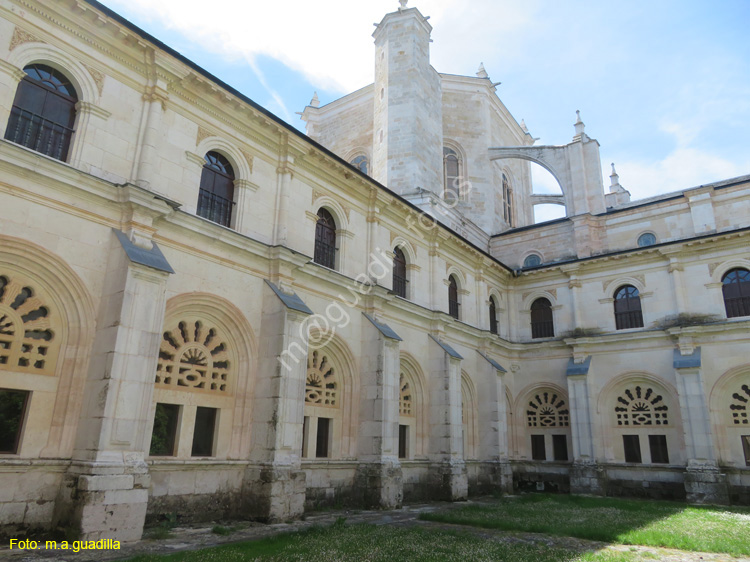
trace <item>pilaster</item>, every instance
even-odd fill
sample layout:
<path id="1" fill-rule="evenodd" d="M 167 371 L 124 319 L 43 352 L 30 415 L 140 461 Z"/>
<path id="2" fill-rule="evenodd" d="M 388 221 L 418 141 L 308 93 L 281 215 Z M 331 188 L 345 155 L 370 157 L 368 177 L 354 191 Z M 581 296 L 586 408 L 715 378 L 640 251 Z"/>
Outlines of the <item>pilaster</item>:
<path id="1" fill-rule="evenodd" d="M 123 233 L 115 231 L 106 274 L 90 366 L 84 393 L 85 397 L 72 461 L 58 506 L 57 518 L 72 521 L 83 540 L 115 539 L 126 542 L 140 539 L 145 518 L 150 480 L 145 460 L 150 434 L 148 416 L 152 401 L 159 346 L 164 321 L 166 281 L 171 269 L 154 243 L 148 250 L 144 239 L 137 245 Z"/>
<path id="2" fill-rule="evenodd" d="M 401 338 L 387 326 L 369 315 L 365 315 L 367 319 L 362 325 L 362 362 L 359 437 L 359 465 L 357 471 L 357 483 L 364 496 L 364 506 L 391 509 L 401 506 L 403 497 L 402 471 L 398 458 L 399 389 L 400 362 L 399 357 L 399 346 Z"/>
<path id="3" fill-rule="evenodd" d="M 264 294 L 259 348 L 261 353 L 253 407 L 253 448 L 251 452 L 251 464 L 246 470 L 243 483 L 243 502 L 245 513 L 251 517 L 271 522 L 277 522 L 300 516 L 304 510 L 305 488 L 305 474 L 301 469 L 301 455 L 308 340 L 305 320 L 312 312 L 295 293 L 283 291 L 268 281 L 263 289 Z"/>
<path id="4" fill-rule="evenodd" d="M 513 493 L 513 481 L 512 470 L 509 460 L 509 428 L 507 422 L 506 376 L 508 372 L 499 363 L 482 352 L 478 351 L 485 361 L 479 361 L 480 369 L 485 371 L 484 376 L 480 378 L 489 382 L 485 399 L 480 401 L 479 408 L 479 416 L 482 421 L 480 435 L 480 445 L 483 458 L 482 469 L 484 473 L 479 479 L 486 481 L 491 492 L 499 491 L 506 494 Z"/>
<path id="5" fill-rule="evenodd" d="M 466 468 L 463 456 L 462 408 L 461 395 L 461 364 L 463 357 L 447 344 L 430 335 L 434 342 L 431 348 L 430 370 L 432 375 L 430 385 L 430 423 L 431 427 L 430 448 L 432 460 L 434 464 L 433 475 L 435 498 L 450 501 L 457 501 L 466 499 L 468 495 L 468 481 Z"/>
<path id="6" fill-rule="evenodd" d="M 700 503 L 729 504 L 729 496 L 726 475 L 720 472 L 715 456 L 709 415 L 702 377 L 701 358 L 701 348 L 688 346 L 684 345 L 674 350 L 674 364 L 687 461 L 687 467 L 684 481 L 688 501 Z"/>

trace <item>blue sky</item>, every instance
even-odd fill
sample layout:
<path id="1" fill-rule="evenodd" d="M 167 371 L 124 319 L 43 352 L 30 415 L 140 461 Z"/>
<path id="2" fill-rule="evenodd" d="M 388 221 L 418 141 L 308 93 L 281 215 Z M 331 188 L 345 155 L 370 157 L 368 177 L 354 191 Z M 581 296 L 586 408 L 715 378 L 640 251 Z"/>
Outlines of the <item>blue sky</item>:
<path id="1" fill-rule="evenodd" d="M 609 184 L 609 163 L 615 161 L 621 182 L 637 199 L 750 173 L 750 40 L 746 31 L 750 20 L 750 1 L 638 0 L 513 0 L 410 0 L 409 6 L 419 8 L 433 26 L 431 60 L 438 72 L 473 75 L 482 61 L 493 81 L 501 81 L 497 94 L 518 120 L 524 119 L 537 144 L 564 144 L 572 139 L 576 110 L 580 110 L 588 134 L 600 142 L 605 186 Z M 105 0 L 105 4 L 303 131 L 298 115 L 316 91 L 324 104 L 373 81 L 373 24 L 398 7 L 397 0 L 357 2 L 332 1 L 240 2 L 236 0 L 212 0 L 209 10 L 203 0 Z M 540 191 L 546 190 L 546 181 L 540 178 Z"/>

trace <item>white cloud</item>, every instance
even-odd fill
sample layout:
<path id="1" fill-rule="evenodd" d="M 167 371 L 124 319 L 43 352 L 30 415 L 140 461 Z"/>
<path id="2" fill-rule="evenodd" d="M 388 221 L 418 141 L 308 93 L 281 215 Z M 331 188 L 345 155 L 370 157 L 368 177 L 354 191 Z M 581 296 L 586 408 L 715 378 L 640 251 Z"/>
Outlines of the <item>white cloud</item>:
<path id="1" fill-rule="evenodd" d="M 258 55 L 267 55 L 302 73 L 315 87 L 347 93 L 373 81 L 373 23 L 379 22 L 386 13 L 395 11 L 398 6 L 396 0 L 374 0 L 359 2 L 289 0 L 282 2 L 238 2 L 234 0 L 214 0 L 208 5 L 202 0 L 107 0 L 108 5 L 135 13 L 146 21 L 154 21 L 223 56 L 251 61 Z M 499 42 L 508 42 L 511 32 L 520 28 L 529 18 L 536 2 L 527 2 L 520 6 L 514 3 L 482 0 L 467 3 L 456 0 L 425 0 L 416 2 L 416 6 L 440 32 L 440 47 L 432 50 L 436 65 L 448 72 L 457 72 L 466 64 L 462 61 L 474 59 L 472 71 Z"/>
<path id="2" fill-rule="evenodd" d="M 743 163 L 738 163 L 705 151 L 692 148 L 677 148 L 664 159 L 652 162 L 634 161 L 618 163 L 617 168 L 621 183 L 631 194 L 633 200 L 684 189 L 746 174 L 750 168 L 750 158 Z"/>

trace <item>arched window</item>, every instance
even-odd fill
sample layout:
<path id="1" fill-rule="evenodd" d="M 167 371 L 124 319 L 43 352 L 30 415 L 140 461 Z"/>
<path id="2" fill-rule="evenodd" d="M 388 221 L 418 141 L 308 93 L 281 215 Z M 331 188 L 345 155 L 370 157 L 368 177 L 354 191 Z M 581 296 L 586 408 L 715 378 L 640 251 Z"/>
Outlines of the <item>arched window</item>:
<path id="1" fill-rule="evenodd" d="M 231 227 L 232 208 L 234 204 L 234 172 L 232 166 L 225 157 L 216 152 L 209 152 L 204 156 L 205 162 L 202 171 L 197 210 L 197 215 L 224 226 Z"/>
<path id="2" fill-rule="evenodd" d="M 669 409 L 663 396 L 656 390 L 648 386 L 637 385 L 625 389 L 617 398 L 614 409 L 616 424 L 621 430 L 624 461 L 630 463 L 642 463 L 644 458 L 651 459 L 647 462 L 664 464 L 669 463 L 668 438 L 670 431 L 662 427 L 657 428 L 653 426 L 669 426 Z M 644 447 L 647 439 L 649 448 Z M 641 444 L 641 437 L 645 439 Z"/>
<path id="3" fill-rule="evenodd" d="M 490 332 L 494 334 L 498 334 L 497 308 L 494 296 L 492 296 L 490 297 L 489 312 Z"/>
<path id="4" fill-rule="evenodd" d="M 502 179 L 503 210 L 504 218 L 507 225 L 511 228 L 515 226 L 515 223 L 513 215 L 513 202 L 512 198 L 513 194 L 510 184 L 510 182 L 506 174 L 503 174 Z"/>
<path id="5" fill-rule="evenodd" d="M 529 254 L 524 260 L 523 267 L 526 268 L 535 267 L 541 264 L 542 261 L 540 256 L 536 254 Z"/>
<path id="6" fill-rule="evenodd" d="M 336 239 L 336 225 L 333 217 L 329 211 L 321 207 L 318 212 L 318 220 L 316 224 L 315 239 L 314 262 L 331 269 L 335 269 Z"/>
<path id="7" fill-rule="evenodd" d="M 650 233 L 645 233 L 640 235 L 637 241 L 638 247 L 645 247 L 653 245 L 656 243 L 656 238 L 654 234 Z"/>
<path id="8" fill-rule="evenodd" d="M 626 285 L 619 288 L 614 295 L 614 311 L 617 330 L 643 327 L 643 321 L 641 303 L 639 293 L 637 289 L 631 285 Z"/>
<path id="9" fill-rule="evenodd" d="M 5 135 L 5 139 L 64 162 L 67 157 L 73 132 L 75 117 L 75 106 L 78 100 L 76 91 L 64 75 L 52 68 L 41 64 L 33 64 L 24 68 L 26 75 L 20 83 L 17 89 Z"/>
<path id="10" fill-rule="evenodd" d="M 330 359 L 327 350 L 312 350 L 308 356 L 303 427 L 302 457 L 307 458 L 328 458 L 337 456 L 337 441 L 340 437 L 341 427 L 341 414 L 342 380 L 338 369 Z"/>
<path id="11" fill-rule="evenodd" d="M 554 332 L 553 315 L 550 301 L 545 298 L 538 298 L 531 304 L 531 318 L 532 338 L 536 339 L 541 338 L 554 337 Z"/>
<path id="12" fill-rule="evenodd" d="M 368 173 L 368 158 L 364 155 L 360 155 L 351 160 L 350 164 L 351 164 L 357 168 L 362 172 L 366 174 Z"/>
<path id="13" fill-rule="evenodd" d="M 394 250 L 393 273 L 393 290 L 395 294 L 403 298 L 407 298 L 407 285 L 408 281 L 407 276 L 406 259 L 403 251 L 398 246 Z"/>
<path id="14" fill-rule="evenodd" d="M 461 177 L 460 160 L 456 151 L 445 146 L 443 150 L 444 160 L 444 191 L 443 198 L 452 202 L 457 200 L 460 196 L 460 185 Z"/>
<path id="15" fill-rule="evenodd" d="M 723 288 L 723 296 L 726 312 L 728 318 L 750 316 L 750 270 L 739 268 L 735 268 L 726 273 L 722 278 Z"/>
<path id="16" fill-rule="evenodd" d="M 458 285 L 455 278 L 452 274 L 449 278 L 449 291 L 448 295 L 449 305 L 449 315 L 456 319 L 459 319 L 459 311 L 460 305 L 458 293 Z"/>

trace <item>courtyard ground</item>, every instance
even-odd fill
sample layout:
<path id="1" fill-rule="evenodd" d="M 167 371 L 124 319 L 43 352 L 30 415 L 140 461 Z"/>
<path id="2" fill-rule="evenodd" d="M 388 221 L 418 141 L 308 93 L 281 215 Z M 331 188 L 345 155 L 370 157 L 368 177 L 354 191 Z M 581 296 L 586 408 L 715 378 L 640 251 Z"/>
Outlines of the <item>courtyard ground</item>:
<path id="1" fill-rule="evenodd" d="M 698 507 L 679 503 L 533 494 L 498 499 L 484 498 L 458 504 L 410 505 L 401 510 L 385 511 L 336 510 L 308 513 L 305 520 L 274 525 L 228 522 L 186 527 L 178 526 L 168 520 L 147 532 L 148 538 L 119 550 L 71 552 L 0 550 L 0 559 L 13 561 L 62 560 L 81 562 L 130 559 L 134 562 L 275 561 L 442 561 L 511 560 L 515 562 L 577 561 L 586 562 L 624 562 L 654 560 L 700 562 L 741 561 L 750 562 L 750 508 Z"/>

